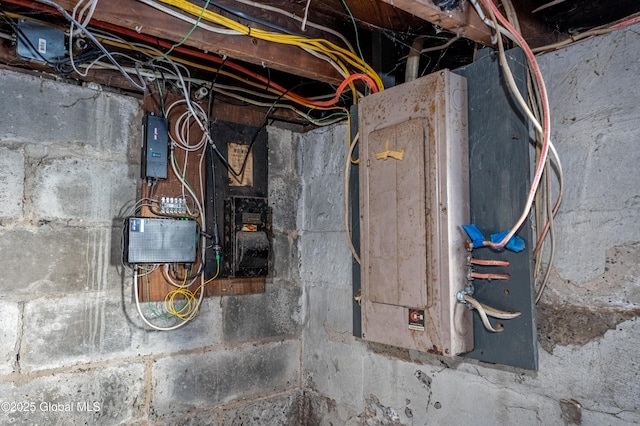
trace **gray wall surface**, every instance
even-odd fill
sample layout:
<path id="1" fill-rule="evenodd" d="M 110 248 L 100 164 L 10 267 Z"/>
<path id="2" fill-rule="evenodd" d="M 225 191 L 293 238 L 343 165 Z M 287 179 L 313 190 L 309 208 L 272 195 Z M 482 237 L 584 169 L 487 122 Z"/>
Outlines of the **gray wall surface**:
<path id="1" fill-rule="evenodd" d="M 452 360 L 364 342 L 351 336 L 351 262 L 343 230 L 342 187 L 346 126 L 315 130 L 300 140 L 303 177 L 301 237 L 301 271 L 310 312 L 304 331 L 303 368 L 307 390 L 307 413 L 309 424 L 425 425 L 502 424 L 561 424 L 581 421 L 586 425 L 624 425 L 640 422 L 640 298 L 640 208 L 640 173 L 636 170 L 640 159 L 638 118 L 640 114 L 637 81 L 640 71 L 640 25 L 541 56 L 540 63 L 548 85 L 552 114 L 552 137 L 564 162 L 567 194 L 557 219 L 558 248 L 550 285 L 538 309 L 540 368 L 536 373 L 490 366 L 471 361 Z"/>
<path id="2" fill-rule="evenodd" d="M 265 294 L 207 299 L 197 320 L 177 333 L 151 332 L 143 328 L 131 300 L 131 274 L 120 266 L 120 223 L 123 207 L 135 199 L 138 182 L 141 104 L 134 98 L 4 70 L 0 71 L 0 256 L 0 404 L 0 423 L 57 424 L 309 425 L 548 424 L 623 425 L 640 422 L 640 279 L 639 174 L 637 78 L 640 73 L 638 26 L 577 44 L 540 58 L 551 96 L 553 137 L 565 165 L 567 196 L 557 219 L 558 252 L 549 288 L 538 308 L 540 371 L 527 372 L 458 359 L 453 360 L 364 342 L 351 336 L 351 260 L 343 229 L 343 172 L 346 153 L 346 125 L 300 133 L 269 127 L 269 197 L 273 211 L 274 247 L 272 274 Z"/>
<path id="3" fill-rule="evenodd" d="M 287 203 L 288 209 L 275 209 L 275 274 L 265 294 L 205 300 L 196 321 L 176 332 L 145 331 L 132 302 L 132 274 L 120 264 L 120 228 L 125 209 L 135 198 L 139 181 L 141 102 L 135 98 L 102 91 L 99 87 L 84 87 L 0 69 L 0 270 L 0 385 L 0 424 L 192 424 L 297 424 L 303 403 L 300 389 L 302 290 L 299 276 L 292 273 L 298 265 L 295 231 L 297 195 L 299 184 L 292 133 L 273 128 L 270 161 L 275 165 L 270 190 L 273 202 Z"/>

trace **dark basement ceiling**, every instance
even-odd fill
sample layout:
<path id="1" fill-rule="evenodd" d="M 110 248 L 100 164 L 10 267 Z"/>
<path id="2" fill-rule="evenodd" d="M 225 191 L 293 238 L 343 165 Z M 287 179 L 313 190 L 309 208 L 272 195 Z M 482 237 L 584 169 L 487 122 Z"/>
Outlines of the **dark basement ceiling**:
<path id="1" fill-rule="evenodd" d="M 365 58 L 378 71 L 402 83 L 404 76 L 404 64 L 412 43 L 419 36 L 423 36 L 423 49 L 442 45 L 455 35 L 442 27 L 451 25 L 447 20 L 449 15 L 462 16 L 460 10 L 465 10 L 468 16 L 478 19 L 466 0 L 460 1 L 458 7 L 450 12 L 442 12 L 429 0 L 310 0 L 308 20 L 334 29 L 347 37 L 355 47 L 359 42 Z M 575 33 L 611 23 L 640 12 L 640 2 L 619 0 L 600 1 L 590 0 L 511 0 L 518 16 L 524 36 L 533 47 L 549 44 L 565 39 Z M 250 41 L 205 35 L 199 39 L 197 30 L 185 44 L 198 49 L 223 55 L 250 64 L 265 64 L 275 72 L 284 72 L 308 79 L 337 83 L 340 79 L 327 65 L 301 55 L 294 57 L 295 48 L 263 44 L 252 46 Z M 94 17 L 111 25 L 134 28 L 142 23 L 142 33 L 173 42 L 180 40 L 191 26 L 181 22 L 177 23 L 134 0 L 100 0 Z M 210 0 L 210 8 L 244 23 L 263 28 L 275 26 L 293 33 L 301 33 L 314 37 L 327 35 L 309 28 L 302 32 L 300 23 L 265 10 L 245 5 L 233 0 Z M 474 41 L 461 38 L 446 48 L 422 54 L 420 62 L 420 76 L 444 67 L 455 68 L 471 61 L 477 45 Z M 0 0 L 0 9 L 25 12 L 45 21 L 62 22 L 55 14 L 39 13 L 43 6 L 34 0 Z M 304 15 L 307 0 L 263 0 L 261 4 L 275 6 L 300 16 Z M 426 9 L 437 15 L 443 25 L 436 25 L 389 3 L 422 13 Z M 70 11 L 76 0 L 60 0 L 56 2 Z M 435 0 L 439 4 L 450 4 L 455 1 Z M 205 4 L 203 0 L 190 0 L 199 5 Z"/>

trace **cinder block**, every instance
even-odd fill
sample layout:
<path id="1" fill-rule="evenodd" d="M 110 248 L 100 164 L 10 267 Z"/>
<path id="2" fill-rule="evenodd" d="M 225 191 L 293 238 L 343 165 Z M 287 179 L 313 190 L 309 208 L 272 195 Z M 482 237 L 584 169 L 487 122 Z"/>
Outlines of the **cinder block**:
<path id="1" fill-rule="evenodd" d="M 306 384 L 312 389 L 323 395 L 329 396 L 337 402 L 347 404 L 357 408 L 363 406 L 364 400 L 363 392 L 371 392 L 363 388 L 363 375 L 368 374 L 363 368 L 366 351 L 362 344 L 354 344 L 342 343 L 318 337 L 312 338 L 305 334 L 305 349 L 303 363 Z M 385 387 L 385 383 L 378 383 L 376 388 Z M 322 327 L 322 323 L 315 326 Z"/>
<path id="2" fill-rule="evenodd" d="M 0 302 L 0 317 L 2 320 L 2 326 L 0 329 L 0 374 L 6 374 L 10 373 L 14 370 L 13 366 L 16 361 L 16 347 L 19 337 L 19 331 L 21 327 L 21 313 L 20 308 L 17 303 L 4 302 Z"/>
<path id="3" fill-rule="evenodd" d="M 25 175 L 25 165 L 23 153 L 19 151 L 9 149 L 4 147 L 0 147 L 0 218 L 11 219 L 20 219 L 23 214 L 24 181 Z"/>
<path id="4" fill-rule="evenodd" d="M 215 426 L 219 425 L 224 426 L 224 424 L 219 423 L 217 409 L 213 409 L 209 410 L 200 410 L 174 417 L 169 417 L 162 420 L 154 422 L 153 424 L 159 426 Z"/>
<path id="5" fill-rule="evenodd" d="M 302 160 L 302 175 L 304 181 L 329 174 L 337 174 L 342 175 L 344 170 L 347 152 L 347 136 L 345 124 L 340 124 L 335 126 L 319 128 L 298 136 L 300 139 L 299 144 Z"/>
<path id="6" fill-rule="evenodd" d="M 27 187 L 28 195 L 32 198 L 34 213 L 38 219 L 51 220 L 74 220 L 94 222 L 111 222 L 113 218 L 121 217 L 121 208 L 136 197 L 136 188 L 138 168 L 126 164 L 100 160 L 78 159 L 65 158 L 42 162 L 34 171 L 35 176 L 33 184 Z"/>
<path id="7" fill-rule="evenodd" d="M 296 142 L 291 131 L 271 126 L 267 127 L 268 135 L 268 147 L 269 145 L 268 160 L 269 172 L 270 176 L 293 177 L 297 176 L 296 165 L 296 153 L 297 149 Z"/>
<path id="8" fill-rule="evenodd" d="M 305 390 L 304 397 L 305 399 L 304 424 L 317 426 L 350 425 L 362 424 L 357 422 L 358 413 L 350 406 L 338 403 L 334 400 L 328 397 L 320 395 L 313 391 L 309 390 Z"/>
<path id="9" fill-rule="evenodd" d="M 273 212 L 272 217 L 272 226 L 275 231 L 290 231 L 297 229 L 298 208 L 301 189 L 299 180 L 295 178 L 287 178 L 276 176 L 270 176 L 268 186 L 269 206 Z"/>
<path id="10" fill-rule="evenodd" d="M 538 61 L 547 85 L 551 112 L 552 137 L 562 161 L 566 180 L 576 184 L 566 184 L 563 201 L 557 217 L 556 238 L 558 245 L 554 262 L 560 276 L 557 285 L 551 284 L 548 289 L 566 293 L 566 303 L 577 303 L 571 299 L 572 286 L 566 286 L 566 279 L 581 287 L 590 281 L 599 279 L 605 271 L 605 250 L 640 240 L 640 216 L 638 188 L 640 184 L 640 175 L 637 171 L 637 165 L 640 160 L 640 152 L 637 148 L 638 132 L 637 120 L 640 110 L 634 76 L 640 74 L 640 62 L 635 54 L 639 47 L 637 25 L 574 44 L 566 48 L 539 56 Z M 608 282 L 595 282 L 594 288 L 608 290 Z"/>
<path id="11" fill-rule="evenodd" d="M 324 282 L 317 285 L 309 286 L 306 290 L 309 301 L 311 301 L 308 308 L 309 315 L 308 324 L 322 325 L 323 326 L 313 327 L 307 332 L 321 340 L 335 338 L 338 334 L 342 338 L 351 338 L 353 325 L 352 288 L 335 286 L 332 282 Z M 326 336 L 329 330 L 334 336 Z"/>
<path id="12" fill-rule="evenodd" d="M 132 332 L 132 350 L 135 354 L 144 355 L 156 355 L 213 346 L 222 343 L 222 311 L 218 298 L 204 298 L 197 317 L 188 324 L 173 332 L 150 331 L 140 318 L 134 303 L 127 303 L 126 309 L 132 323 L 136 325 Z M 158 320 L 148 308 L 148 304 L 143 302 L 142 307 L 143 312 L 151 323 L 162 326 L 171 326 L 180 321 L 175 318 L 165 321 Z M 162 302 L 153 303 L 155 312 L 162 312 Z"/>
<path id="13" fill-rule="evenodd" d="M 300 353 L 301 349 L 300 340 L 284 341 L 284 342 L 190 355 L 178 355 L 156 361 L 153 368 L 153 393 L 150 416 L 152 420 L 178 416 L 201 409 L 208 409 L 233 400 L 296 388 L 299 384 Z"/>
<path id="14" fill-rule="evenodd" d="M 8 424 L 73 425 L 77 424 L 108 425 L 131 424 L 142 417 L 145 403 L 144 392 L 144 365 L 133 363 L 124 366 L 120 366 L 86 370 L 72 373 L 62 373 L 41 377 L 28 381 L 0 383 L 0 399 L 4 407 L 0 414 L 0 423 Z"/>
<path id="15" fill-rule="evenodd" d="M 302 416 L 302 412 L 304 407 L 304 400 L 301 392 L 297 391 L 287 395 L 250 402 L 243 406 L 223 409 L 221 424 L 228 426 L 257 426 L 272 425 L 295 426 L 307 424 Z"/>
<path id="16" fill-rule="evenodd" d="M 3 112 L 0 116 L 0 138 L 29 143 L 42 144 L 79 142 L 87 154 L 98 155 L 109 153 L 123 156 L 128 153 L 131 140 L 139 141 L 140 113 L 140 101 L 135 98 L 97 90 L 6 70 L 2 70 L 0 76 L 0 105 Z"/>
<path id="17" fill-rule="evenodd" d="M 84 297 L 69 297 L 62 299 L 37 299 L 25 304 L 24 313 L 24 328 L 20 361 L 23 371 L 34 371 L 122 357 L 130 353 L 131 337 L 131 326 L 123 313 L 120 298 L 107 298 L 88 295 Z"/>
<path id="18" fill-rule="evenodd" d="M 303 182 L 303 208 L 301 229 L 308 231 L 339 231 L 344 230 L 344 182 L 343 180 L 344 172 L 338 173 L 327 173 L 326 175 L 310 178 L 306 178 Z"/>
<path id="19" fill-rule="evenodd" d="M 351 288 L 351 276 L 352 270 L 351 253 L 348 247 L 344 231 L 342 232 L 305 232 L 300 235 L 301 245 L 301 262 L 300 273 L 304 282 L 331 282 L 334 286 L 338 286 Z"/>
<path id="20" fill-rule="evenodd" d="M 294 282 L 296 283 L 300 281 L 300 274 L 299 270 L 300 262 L 300 257 L 299 240 L 297 233 L 291 232 L 292 233 L 274 232 L 272 239 L 272 248 L 273 254 L 270 265 L 270 276 L 275 284 L 279 284 L 285 282 Z"/>
<path id="21" fill-rule="evenodd" d="M 113 251 L 120 251 L 120 231 L 107 227 L 98 227 L 90 229 L 70 227 L 42 226 L 36 229 L 12 228 L 0 232 L 0 267 L 4 271 L 0 278 L 0 291 L 4 294 L 31 301 L 34 294 L 41 296 L 87 291 L 91 292 L 120 291 L 121 281 L 116 265 L 119 261 Z"/>
<path id="22" fill-rule="evenodd" d="M 301 326 L 303 305 L 301 297 L 302 291 L 300 287 L 288 285 L 267 285 L 265 293 L 249 295 L 225 297 L 223 304 L 224 320 L 224 339 L 229 342 L 240 342 L 282 336 L 299 334 Z"/>

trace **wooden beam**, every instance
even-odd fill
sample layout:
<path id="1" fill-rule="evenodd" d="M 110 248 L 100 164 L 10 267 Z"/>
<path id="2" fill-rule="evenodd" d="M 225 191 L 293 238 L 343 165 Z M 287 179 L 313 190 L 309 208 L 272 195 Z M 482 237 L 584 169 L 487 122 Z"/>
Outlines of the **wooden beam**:
<path id="1" fill-rule="evenodd" d="M 297 47 L 270 42 L 243 35 L 226 35 L 209 32 L 198 27 L 183 44 L 208 52 L 263 66 L 315 80 L 336 84 L 340 83 L 343 79 L 329 63 L 313 56 Z M 112 0 L 98 3 L 93 19 L 175 42 L 180 42 L 191 29 L 192 25 L 163 13 L 135 0 Z M 58 0 L 58 4 L 70 12 L 78 1 L 75 0 Z M 39 5 L 34 2 L 34 9 L 40 9 Z"/>
<path id="2" fill-rule="evenodd" d="M 464 2 L 461 7 L 455 9 L 450 11 L 443 11 L 430 0 L 382 0 L 388 3 L 452 32 L 458 34 L 462 37 L 487 45 L 491 45 L 491 30 L 480 18 L 469 2 Z"/>

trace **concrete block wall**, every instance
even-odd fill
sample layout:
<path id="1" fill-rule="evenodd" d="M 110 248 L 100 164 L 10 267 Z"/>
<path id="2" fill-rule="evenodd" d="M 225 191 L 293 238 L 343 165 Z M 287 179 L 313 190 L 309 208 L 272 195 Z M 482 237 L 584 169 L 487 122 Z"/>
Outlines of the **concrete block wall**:
<path id="1" fill-rule="evenodd" d="M 296 141 L 290 131 L 270 129 L 270 161 L 275 168 L 269 187 L 272 198 L 276 236 L 273 276 L 265 294 L 206 300 L 196 321 L 177 332 L 155 332 L 144 329 L 132 301 L 131 272 L 121 266 L 120 242 L 121 222 L 127 207 L 135 199 L 139 182 L 141 102 L 136 98 L 4 69 L 0 71 L 0 216 L 0 319 L 0 424 L 164 424 L 205 425 L 228 424 L 298 424 L 303 401 L 300 383 L 302 346 L 300 336 L 305 307 L 299 274 L 295 274 L 299 263 L 295 204 L 299 190 Z"/>
<path id="2" fill-rule="evenodd" d="M 557 253 L 548 290 L 538 308 L 540 371 L 528 372 L 459 359 L 454 360 L 364 342 L 351 336 L 351 262 L 342 227 L 342 195 L 346 126 L 315 130 L 299 138 L 302 164 L 301 271 L 309 308 L 304 333 L 303 369 L 306 389 L 305 411 L 308 424 L 387 425 L 546 424 L 624 425 L 640 423 L 640 269 L 640 211 L 637 204 L 640 185 L 638 141 L 640 137 L 637 77 L 640 73 L 640 26 L 636 25 L 541 56 L 540 63 L 547 81 L 552 111 L 553 139 L 564 162 L 566 178 L 566 197 L 557 219 Z"/>

